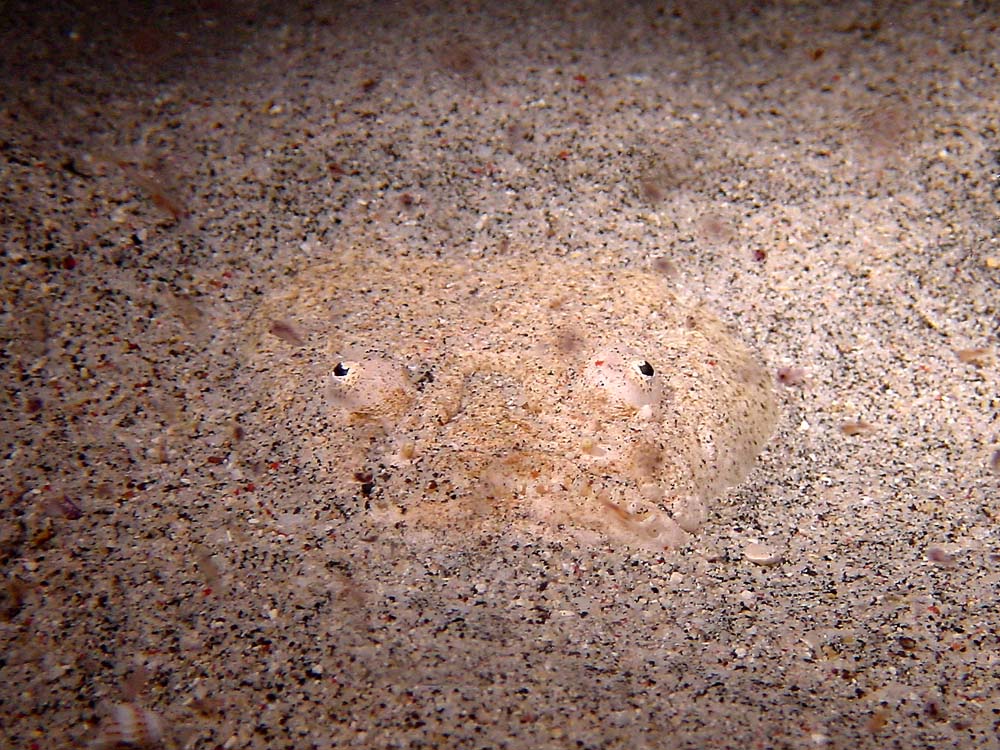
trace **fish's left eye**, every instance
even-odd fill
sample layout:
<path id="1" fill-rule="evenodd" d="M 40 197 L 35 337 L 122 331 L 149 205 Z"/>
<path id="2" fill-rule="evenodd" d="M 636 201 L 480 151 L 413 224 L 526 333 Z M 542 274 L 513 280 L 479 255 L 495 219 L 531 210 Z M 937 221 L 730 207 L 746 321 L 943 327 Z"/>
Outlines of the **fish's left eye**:
<path id="1" fill-rule="evenodd" d="M 644 360 L 638 360 L 633 365 L 639 374 L 647 378 L 651 378 L 655 374 L 655 370 L 649 362 Z"/>

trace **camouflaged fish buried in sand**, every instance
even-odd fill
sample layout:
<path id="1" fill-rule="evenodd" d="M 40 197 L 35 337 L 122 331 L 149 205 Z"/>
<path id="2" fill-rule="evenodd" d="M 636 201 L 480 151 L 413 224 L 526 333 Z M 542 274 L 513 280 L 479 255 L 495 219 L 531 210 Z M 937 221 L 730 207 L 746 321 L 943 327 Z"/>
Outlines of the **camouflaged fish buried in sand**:
<path id="1" fill-rule="evenodd" d="M 311 267 L 269 296 L 250 321 L 246 353 L 254 388 L 269 398 L 254 408 L 275 440 L 296 442 L 302 460 L 318 463 L 348 498 L 360 498 L 360 477 L 371 480 L 373 512 L 381 519 L 458 530 L 497 521 L 532 525 L 544 533 L 610 540 L 659 550 L 680 545 L 705 521 L 708 502 L 744 477 L 772 431 L 776 417 L 770 377 L 753 356 L 704 306 L 682 301 L 656 272 L 603 268 L 575 263 L 493 258 L 455 262 L 416 257 L 358 257 L 347 254 L 332 263 Z"/>

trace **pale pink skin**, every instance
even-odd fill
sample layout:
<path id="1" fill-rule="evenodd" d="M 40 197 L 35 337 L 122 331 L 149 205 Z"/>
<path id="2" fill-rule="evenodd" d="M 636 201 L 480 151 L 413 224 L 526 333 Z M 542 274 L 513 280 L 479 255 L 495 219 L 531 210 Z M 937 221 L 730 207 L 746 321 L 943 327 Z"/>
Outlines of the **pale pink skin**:
<path id="1" fill-rule="evenodd" d="M 769 375 L 703 306 L 682 299 L 660 275 L 627 269 L 603 270 L 580 264 L 543 265 L 526 258 L 495 260 L 485 267 L 408 257 L 366 259 L 361 280 L 350 273 L 348 257 L 309 271 L 275 294 L 250 323 L 247 352 L 249 377 L 276 394 L 275 407 L 265 416 L 351 492 L 351 477 L 384 466 L 373 508 L 388 519 L 403 514 L 406 522 L 467 530 L 469 522 L 516 521 L 555 535 L 574 528 L 607 540 L 660 550 L 679 545 L 707 519 L 709 501 L 744 477 L 773 428 L 776 412 Z M 279 316 L 304 334 L 303 347 L 269 333 L 269 322 Z"/>

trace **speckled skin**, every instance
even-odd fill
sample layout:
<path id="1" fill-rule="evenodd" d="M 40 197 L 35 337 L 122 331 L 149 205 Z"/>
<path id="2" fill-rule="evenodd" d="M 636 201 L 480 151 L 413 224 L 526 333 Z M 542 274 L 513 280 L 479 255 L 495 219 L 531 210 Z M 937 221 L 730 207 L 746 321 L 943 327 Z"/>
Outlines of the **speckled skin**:
<path id="1" fill-rule="evenodd" d="M 682 300 L 660 274 L 642 270 L 600 268 L 573 262 L 546 264 L 523 258 L 492 258 L 456 263 L 414 256 L 360 257 L 341 252 L 336 261 L 308 269 L 268 297 L 249 324 L 246 358 L 255 388 L 276 396 L 268 408 L 277 434 L 304 440 L 303 451 L 346 483 L 374 482 L 376 513 L 388 520 L 461 528 L 494 520 L 535 522 L 545 533 L 570 528 L 592 539 L 609 539 L 659 550 L 678 546 L 705 521 L 707 502 L 744 477 L 775 426 L 776 410 L 768 373 L 705 307 Z"/>

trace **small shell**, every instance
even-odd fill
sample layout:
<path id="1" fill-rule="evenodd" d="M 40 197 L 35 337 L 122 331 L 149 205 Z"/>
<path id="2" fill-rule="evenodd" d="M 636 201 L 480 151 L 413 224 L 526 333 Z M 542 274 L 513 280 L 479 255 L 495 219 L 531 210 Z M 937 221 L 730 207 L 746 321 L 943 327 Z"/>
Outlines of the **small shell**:
<path id="1" fill-rule="evenodd" d="M 71 520 L 79 520 L 83 515 L 83 511 L 68 495 L 62 494 L 57 496 L 49 497 L 45 502 L 44 507 L 47 514 L 54 517 L 59 517 Z"/>
<path id="2" fill-rule="evenodd" d="M 806 373 L 804 369 L 800 367 L 788 366 L 783 366 L 778 369 L 777 374 L 777 381 L 784 386 L 792 387 L 802 385 L 805 381 L 806 377 Z"/>
<path id="3" fill-rule="evenodd" d="M 120 747 L 139 748 L 155 748 L 162 744 L 164 735 L 162 719 L 155 713 L 133 703 L 113 704 L 109 716 L 103 721 L 98 737 L 91 743 L 90 750 L 113 750 Z"/>
<path id="4" fill-rule="evenodd" d="M 783 558 L 782 553 L 769 546 L 757 543 L 748 543 L 744 549 L 744 554 L 747 560 L 758 565 L 767 566 L 775 565 L 781 562 Z"/>
<path id="5" fill-rule="evenodd" d="M 840 428 L 843 435 L 850 436 L 866 436 L 875 432 L 875 427 L 871 424 L 863 420 L 856 420 L 843 423 Z"/>
<path id="6" fill-rule="evenodd" d="M 936 545 L 931 545 L 926 552 L 927 559 L 931 562 L 941 567 L 954 567 L 956 563 L 955 558 L 953 555 L 941 547 Z"/>
<path id="7" fill-rule="evenodd" d="M 966 349 L 956 349 L 955 353 L 960 362 L 978 367 L 985 367 L 989 365 L 992 359 L 992 352 L 986 348 L 970 348 Z"/>
<path id="8" fill-rule="evenodd" d="M 294 346 L 299 347 L 304 346 L 306 342 L 305 338 L 293 324 L 287 321 L 275 319 L 270 322 L 268 332 L 279 339 Z"/>

